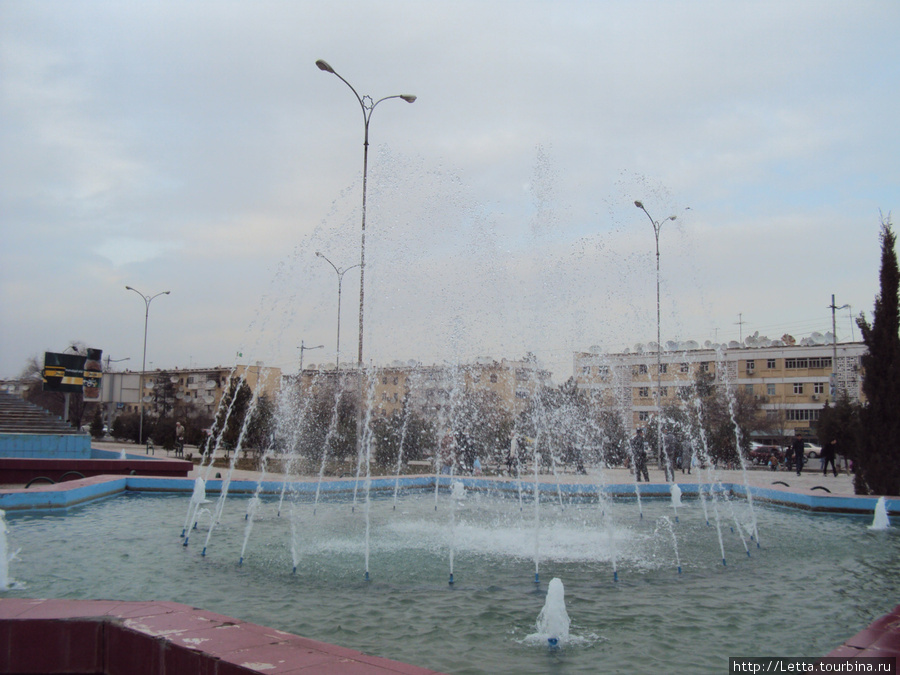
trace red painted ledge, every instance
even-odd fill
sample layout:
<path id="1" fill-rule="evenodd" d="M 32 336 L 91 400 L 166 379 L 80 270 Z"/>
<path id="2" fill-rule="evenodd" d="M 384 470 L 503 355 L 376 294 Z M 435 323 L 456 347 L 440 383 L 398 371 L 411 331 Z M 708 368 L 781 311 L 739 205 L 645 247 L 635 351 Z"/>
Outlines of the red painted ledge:
<path id="1" fill-rule="evenodd" d="M 94 600 L 24 599 L 0 599 L 0 674 L 168 675 L 274 675 L 332 673 L 355 675 L 429 675 L 434 671 L 298 636 L 173 602 L 129 602 Z"/>
<path id="2" fill-rule="evenodd" d="M 877 619 L 867 627 L 849 639 L 843 644 L 828 654 L 829 657 L 855 658 L 860 657 L 895 657 L 900 656 L 900 604 L 893 611 Z"/>
<path id="3" fill-rule="evenodd" d="M 177 459 L 85 459 L 63 458 L 0 458 L 0 484 L 9 485 L 23 485 L 38 477 L 48 477 L 58 484 L 67 473 L 70 480 L 74 477 L 73 471 L 84 477 L 103 475 L 138 475 L 183 478 L 193 469 L 193 463 Z"/>

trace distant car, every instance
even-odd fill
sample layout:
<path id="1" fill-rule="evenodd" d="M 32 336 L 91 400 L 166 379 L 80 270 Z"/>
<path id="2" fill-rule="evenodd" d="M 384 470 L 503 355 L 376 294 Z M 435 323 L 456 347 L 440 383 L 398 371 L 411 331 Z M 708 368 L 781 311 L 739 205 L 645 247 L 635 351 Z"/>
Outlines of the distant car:
<path id="1" fill-rule="evenodd" d="M 814 459 L 820 457 L 822 453 L 822 449 L 821 446 L 814 444 L 810 442 L 804 442 L 804 454 L 807 459 Z"/>
<path id="2" fill-rule="evenodd" d="M 769 446 L 753 444 L 748 453 L 748 457 L 751 462 L 758 465 L 766 465 L 773 454 L 779 463 L 784 463 L 784 454 L 782 450 L 776 446 Z"/>

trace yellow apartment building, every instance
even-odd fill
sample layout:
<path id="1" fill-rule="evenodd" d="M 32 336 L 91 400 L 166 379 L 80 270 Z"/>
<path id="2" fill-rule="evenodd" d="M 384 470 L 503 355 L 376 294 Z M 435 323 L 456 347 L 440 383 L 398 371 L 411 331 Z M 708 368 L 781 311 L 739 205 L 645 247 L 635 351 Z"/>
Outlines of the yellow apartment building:
<path id="1" fill-rule="evenodd" d="M 710 373 L 717 384 L 726 385 L 756 397 L 760 404 L 760 415 L 764 416 L 770 428 L 782 428 L 782 435 L 790 435 L 797 429 L 806 436 L 814 436 L 819 416 L 827 401 L 834 401 L 837 392 L 845 392 L 856 402 L 862 399 L 860 358 L 867 350 L 861 342 L 833 344 L 792 344 L 778 340 L 765 342 L 763 346 L 747 347 L 734 342 L 726 348 L 700 347 L 691 342 L 685 348 L 664 350 L 661 354 L 647 350 L 617 353 L 580 352 L 574 355 L 574 375 L 577 387 L 609 405 L 619 406 L 630 413 L 626 417 L 631 423 L 631 430 L 644 424 L 656 411 L 657 385 L 662 407 L 687 399 L 687 391 L 698 373 Z"/>

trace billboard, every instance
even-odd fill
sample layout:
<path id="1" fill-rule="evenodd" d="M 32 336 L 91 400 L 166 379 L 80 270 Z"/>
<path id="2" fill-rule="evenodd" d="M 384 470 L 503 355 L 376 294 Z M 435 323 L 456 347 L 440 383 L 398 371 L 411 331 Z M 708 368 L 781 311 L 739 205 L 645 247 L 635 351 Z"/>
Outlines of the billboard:
<path id="1" fill-rule="evenodd" d="M 88 349 L 86 355 L 45 352 L 45 357 L 43 373 L 43 390 L 70 393 L 83 393 L 86 400 L 99 401 L 99 387 L 102 370 L 100 362 L 102 350 Z"/>
<path id="2" fill-rule="evenodd" d="M 88 348 L 84 365 L 83 384 L 83 396 L 85 401 L 94 402 L 100 402 L 100 385 L 102 374 L 102 366 L 101 362 L 102 350 Z"/>

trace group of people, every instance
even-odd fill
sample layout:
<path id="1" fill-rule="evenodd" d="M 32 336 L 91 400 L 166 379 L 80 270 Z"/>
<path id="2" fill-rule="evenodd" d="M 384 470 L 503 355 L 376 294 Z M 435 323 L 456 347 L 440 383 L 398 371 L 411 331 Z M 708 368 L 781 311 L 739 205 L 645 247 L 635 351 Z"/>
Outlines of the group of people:
<path id="1" fill-rule="evenodd" d="M 689 474 L 696 461 L 692 454 L 690 444 L 681 441 L 670 431 L 663 435 L 662 457 L 660 458 L 667 482 L 674 480 L 674 472 L 676 467 Z M 631 442 L 633 466 L 636 482 L 641 482 L 642 476 L 645 482 L 650 482 L 647 466 L 647 447 L 642 428 L 638 428 Z M 788 467 L 796 469 L 796 475 L 800 476 L 805 462 L 805 443 L 801 434 L 797 431 L 788 453 Z M 829 463 L 836 478 L 837 474 L 836 461 L 838 453 L 838 443 L 836 437 L 822 447 L 822 463 L 823 475 L 827 475 Z M 769 466 L 774 470 L 777 466 L 777 459 L 772 457 Z"/>
<path id="2" fill-rule="evenodd" d="M 822 464 L 823 476 L 827 476 L 829 463 L 836 478 L 838 474 L 836 466 L 836 460 L 838 453 L 838 443 L 835 437 L 822 447 Z M 793 456 L 793 463 L 795 467 L 797 476 L 800 476 L 805 462 L 805 443 L 801 434 L 797 432 L 792 443 L 789 451 Z"/>

